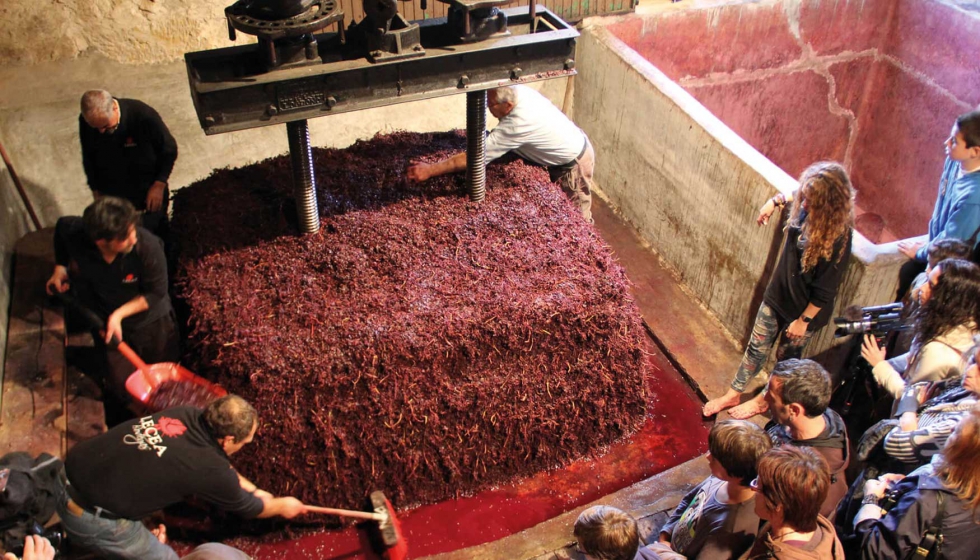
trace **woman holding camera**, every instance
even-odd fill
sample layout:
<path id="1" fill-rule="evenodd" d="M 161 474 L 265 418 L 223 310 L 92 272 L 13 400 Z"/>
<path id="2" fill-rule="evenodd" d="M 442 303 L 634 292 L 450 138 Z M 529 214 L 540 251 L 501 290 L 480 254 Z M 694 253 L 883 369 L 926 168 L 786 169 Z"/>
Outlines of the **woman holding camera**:
<path id="1" fill-rule="evenodd" d="M 975 558 L 980 541 L 980 471 L 980 411 L 976 407 L 959 422 L 934 465 L 926 465 L 908 476 L 888 475 L 866 482 L 864 503 L 854 520 L 854 529 L 860 540 L 860 557 L 868 559 L 899 560 L 907 558 L 920 545 L 926 553 L 933 553 L 937 541 L 941 547 L 941 555 L 929 556 L 954 560 Z M 879 506 L 895 503 L 887 512 Z"/>
<path id="2" fill-rule="evenodd" d="M 963 370 L 963 354 L 972 344 L 980 323 L 980 268 L 971 262 L 959 259 L 945 259 L 931 269 L 928 280 L 919 290 L 920 307 L 914 315 L 912 348 L 908 353 L 885 361 L 885 351 L 879 347 L 873 335 L 866 335 L 862 348 L 862 355 L 872 367 L 875 379 L 887 392 L 897 398 L 902 394 L 906 386 L 925 381 L 935 381 L 957 377 Z"/>
<path id="3" fill-rule="evenodd" d="M 789 195 L 777 194 L 764 204 L 757 219 L 759 225 L 765 225 L 777 210 L 792 202 L 792 207 L 778 264 L 772 275 L 757 313 L 753 329 L 743 357 L 730 388 L 723 396 L 711 400 L 703 407 L 703 416 L 711 416 L 727 409 L 733 418 L 745 419 L 765 411 L 767 407 L 761 395 L 739 406 L 742 394 L 750 380 L 758 374 L 778 337 L 783 334 L 777 349 L 777 360 L 800 358 L 810 336 L 829 322 L 836 293 L 851 254 L 854 193 L 847 173 L 839 163 L 819 162 L 808 167 L 800 177 L 800 189 Z"/>

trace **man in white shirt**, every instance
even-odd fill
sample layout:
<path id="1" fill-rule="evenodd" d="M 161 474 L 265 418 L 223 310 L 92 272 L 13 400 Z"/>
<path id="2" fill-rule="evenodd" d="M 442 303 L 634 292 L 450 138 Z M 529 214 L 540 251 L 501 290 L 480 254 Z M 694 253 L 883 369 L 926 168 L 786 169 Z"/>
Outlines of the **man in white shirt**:
<path id="1" fill-rule="evenodd" d="M 585 219 L 591 223 L 591 193 L 595 156 L 593 148 L 584 132 L 580 129 L 546 98 L 530 87 L 519 85 L 488 90 L 488 110 L 499 122 L 486 139 L 486 159 L 488 163 L 511 151 L 528 160 L 548 168 L 552 181 L 559 182 L 568 196 L 577 206 Z M 410 180 L 420 182 L 437 176 L 466 170 L 466 152 L 454 156 L 432 164 L 416 163 L 409 166 L 406 174 Z"/>

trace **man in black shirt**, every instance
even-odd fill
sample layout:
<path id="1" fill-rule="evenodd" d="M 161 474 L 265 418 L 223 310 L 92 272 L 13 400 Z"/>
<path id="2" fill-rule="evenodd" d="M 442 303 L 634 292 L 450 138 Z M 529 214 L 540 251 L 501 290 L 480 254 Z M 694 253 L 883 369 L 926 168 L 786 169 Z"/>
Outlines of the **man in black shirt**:
<path id="1" fill-rule="evenodd" d="M 240 397 L 229 395 L 215 401 L 203 410 L 191 407 L 176 407 L 122 424 L 103 434 L 77 444 L 66 456 L 67 495 L 59 502 L 58 513 L 73 542 L 101 556 L 150 560 L 155 559 L 176 560 L 177 554 L 165 544 L 165 529 L 162 525 L 152 533 L 138 521 L 158 510 L 193 496 L 246 519 L 279 516 L 289 519 L 305 513 L 307 507 L 295 497 L 275 497 L 257 487 L 234 470 L 228 458 L 252 441 L 258 426 L 256 410 Z"/>
<path id="2" fill-rule="evenodd" d="M 178 154 L 177 143 L 157 112 L 141 101 L 128 99 L 115 99 L 106 90 L 91 90 L 82 95 L 79 131 L 83 163 L 89 186 L 96 198 L 107 195 L 128 199 L 139 211 L 145 211 L 142 226 L 166 240 L 167 216 L 169 195 L 168 180 Z"/>
<path id="3" fill-rule="evenodd" d="M 179 351 L 175 319 L 168 293 L 167 267 L 161 240 L 136 224 L 140 216 L 128 201 L 106 195 L 87 207 L 82 218 L 65 216 L 57 222 L 55 234 L 55 269 L 46 286 L 49 293 L 65 293 L 71 286 L 79 301 L 107 320 L 104 341 L 96 336 L 97 344 L 108 343 L 114 337 L 125 341 L 146 363 L 177 362 Z M 106 348 L 106 368 L 109 374 L 106 385 L 109 390 L 106 401 L 107 424 L 114 425 L 128 400 L 124 383 L 135 367 L 115 349 Z"/>

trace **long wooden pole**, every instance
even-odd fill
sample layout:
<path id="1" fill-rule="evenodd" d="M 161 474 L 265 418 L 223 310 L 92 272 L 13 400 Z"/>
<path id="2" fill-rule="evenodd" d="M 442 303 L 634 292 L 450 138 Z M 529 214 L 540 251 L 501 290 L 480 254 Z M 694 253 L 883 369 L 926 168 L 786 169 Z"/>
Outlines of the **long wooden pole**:
<path id="1" fill-rule="evenodd" d="M 23 202 L 29 213 L 36 230 L 41 230 L 42 226 L 40 222 L 17 174 L 1 141 L 0 144 L 0 154 L 20 195 Z"/>

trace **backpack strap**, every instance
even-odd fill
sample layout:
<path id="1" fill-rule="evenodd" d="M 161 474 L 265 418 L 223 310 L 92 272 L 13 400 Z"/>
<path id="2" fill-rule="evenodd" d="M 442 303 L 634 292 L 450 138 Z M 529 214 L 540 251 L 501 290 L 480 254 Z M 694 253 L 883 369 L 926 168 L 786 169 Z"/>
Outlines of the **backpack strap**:
<path id="1" fill-rule="evenodd" d="M 942 531 L 943 521 L 945 514 L 945 492 L 938 490 L 937 495 L 938 506 L 936 515 L 933 520 L 931 525 L 923 535 L 918 545 L 906 555 L 906 560 L 920 560 L 935 559 L 941 557 L 941 550 L 944 538 Z"/>

